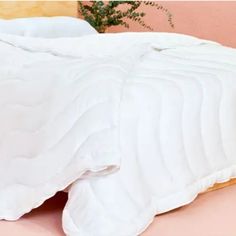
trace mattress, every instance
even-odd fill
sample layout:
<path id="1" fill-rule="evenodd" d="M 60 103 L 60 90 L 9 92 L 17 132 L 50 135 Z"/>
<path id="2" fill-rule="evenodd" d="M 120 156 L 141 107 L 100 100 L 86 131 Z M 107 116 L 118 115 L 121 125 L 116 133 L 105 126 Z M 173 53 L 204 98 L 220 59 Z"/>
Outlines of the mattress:
<path id="1" fill-rule="evenodd" d="M 188 235 L 195 236 L 220 236 L 224 235 L 231 236 L 236 235 L 235 221 L 236 213 L 235 197 L 236 195 L 236 184 L 219 190 L 201 194 L 193 203 L 168 213 L 158 216 L 145 232 L 140 236 L 190 236 Z M 21 219 L 15 222 L 0 221 L 0 235 L 9 236 L 17 235 L 32 236 L 64 236 L 64 235 L 61 225 L 61 221 L 62 211 L 67 198 L 65 193 L 60 193 L 53 198 L 47 201 L 39 208 L 26 215 Z"/>

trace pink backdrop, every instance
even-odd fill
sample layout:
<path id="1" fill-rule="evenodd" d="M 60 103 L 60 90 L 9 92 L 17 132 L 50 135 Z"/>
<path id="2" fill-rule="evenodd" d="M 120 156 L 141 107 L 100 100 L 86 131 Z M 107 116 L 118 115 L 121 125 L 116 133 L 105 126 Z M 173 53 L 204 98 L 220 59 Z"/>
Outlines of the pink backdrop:
<path id="1" fill-rule="evenodd" d="M 144 7 L 143 11 L 147 13 L 146 22 L 148 23 L 157 31 L 175 32 L 193 35 L 198 37 L 217 41 L 226 45 L 236 48 L 236 2 L 230 2 L 204 1 L 205 2 L 197 1 L 188 1 L 174 2 L 171 1 L 167 2 L 160 2 L 164 7 L 168 8 L 173 15 L 173 20 L 175 24 L 175 28 L 173 29 L 169 26 L 165 15 L 156 10 L 149 7 Z M 143 28 L 135 23 L 131 23 L 130 29 L 125 29 L 122 27 L 116 27 L 110 28 L 108 32 L 133 31 L 146 31 Z"/>

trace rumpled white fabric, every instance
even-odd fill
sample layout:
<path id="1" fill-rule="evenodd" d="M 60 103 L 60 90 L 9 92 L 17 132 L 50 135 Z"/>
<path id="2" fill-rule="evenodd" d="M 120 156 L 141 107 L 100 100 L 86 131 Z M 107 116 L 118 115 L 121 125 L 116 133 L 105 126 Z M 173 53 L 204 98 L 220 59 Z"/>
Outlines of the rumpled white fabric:
<path id="1" fill-rule="evenodd" d="M 0 209 L 0 219 L 15 220 L 59 191 L 69 186 L 69 198 L 63 213 L 63 226 L 66 234 L 70 236 L 137 236 L 149 225 L 155 215 L 175 208 L 191 202 L 198 194 L 217 182 L 222 182 L 236 176 L 236 50 L 222 46 L 216 43 L 178 34 L 158 33 L 125 33 L 119 34 L 92 35 L 74 39 L 37 39 L 0 35 Z"/>

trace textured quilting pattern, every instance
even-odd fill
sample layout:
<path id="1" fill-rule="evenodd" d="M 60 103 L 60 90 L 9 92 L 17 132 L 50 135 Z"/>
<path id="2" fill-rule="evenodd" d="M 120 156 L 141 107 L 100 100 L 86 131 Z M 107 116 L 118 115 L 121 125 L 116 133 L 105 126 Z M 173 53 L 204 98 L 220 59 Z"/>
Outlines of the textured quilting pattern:
<path id="1" fill-rule="evenodd" d="M 150 223 L 155 215 L 175 208 L 190 202 L 200 193 L 216 182 L 225 181 L 236 174 L 236 86 L 236 51 L 222 46 L 210 44 L 201 44 L 196 46 L 179 47 L 161 50 L 147 50 L 128 73 L 126 79 L 121 108 L 121 127 L 120 136 L 122 157 L 120 171 L 112 175 L 95 179 L 80 181 L 73 185 L 69 195 L 69 200 L 64 211 L 64 228 L 68 235 L 99 236 L 135 236 L 140 234 Z"/>
<path id="2" fill-rule="evenodd" d="M 191 202 L 199 192 L 203 191 L 216 182 L 225 181 L 236 174 L 236 50 L 224 47 L 218 44 L 182 35 L 159 33 L 127 34 L 87 36 L 79 39 L 41 40 L 24 39 L 19 37 L 0 36 L 0 49 L 5 58 L 1 58 L 0 99 L 2 110 L 0 136 L 1 141 L 0 156 L 1 179 L 5 179 L 0 184 L 0 218 L 15 218 L 36 206 L 55 192 L 74 182 L 69 190 L 69 199 L 63 213 L 63 227 L 68 236 L 136 236 L 146 228 L 156 214 L 161 213 Z"/>
<path id="3" fill-rule="evenodd" d="M 93 60 L 84 60 L 76 59 L 70 60 L 43 53 L 31 53 L 4 43 L 0 43 L 1 56 L 0 61 L 0 107 L 1 111 L 0 124 L 0 218 L 11 220 L 16 219 L 40 204 L 58 191 L 63 189 L 80 177 L 95 175 L 101 175 L 112 172 L 119 166 L 120 161 L 118 144 L 119 107 L 122 84 L 122 75 L 114 74 L 114 69 L 110 66 L 107 71 L 101 74 L 100 70 L 104 67 L 104 62 L 99 63 Z"/>

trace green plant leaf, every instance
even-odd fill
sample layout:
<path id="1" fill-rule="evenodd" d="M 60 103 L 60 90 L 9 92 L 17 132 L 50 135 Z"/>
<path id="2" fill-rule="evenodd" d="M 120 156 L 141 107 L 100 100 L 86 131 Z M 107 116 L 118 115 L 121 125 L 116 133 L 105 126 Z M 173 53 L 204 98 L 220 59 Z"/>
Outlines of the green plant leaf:
<path id="1" fill-rule="evenodd" d="M 113 26 L 122 25 L 127 28 L 129 28 L 129 24 L 126 21 L 126 19 L 130 19 L 132 21 L 136 22 L 146 29 L 153 30 L 151 26 L 150 26 L 145 23 L 145 19 L 146 13 L 139 10 L 140 6 L 145 5 L 149 7 L 154 7 L 157 11 L 161 11 L 166 14 L 169 23 L 171 27 L 174 27 L 172 16 L 168 9 L 164 7 L 157 2 L 149 1 L 133 1 L 91 1 L 86 2 L 78 1 L 78 11 L 83 17 L 87 21 L 99 32 L 105 32 L 107 28 Z M 125 9 L 119 7 L 122 5 L 126 6 Z"/>

